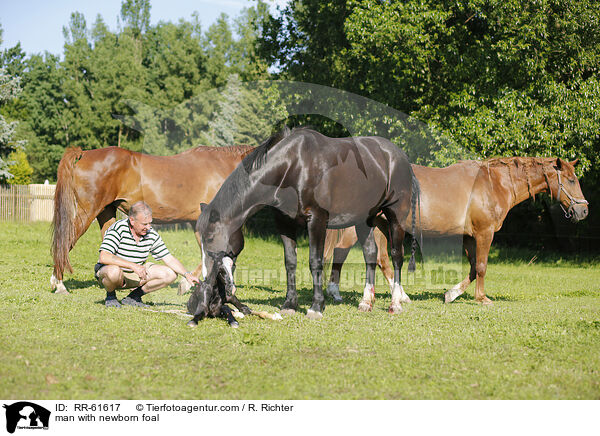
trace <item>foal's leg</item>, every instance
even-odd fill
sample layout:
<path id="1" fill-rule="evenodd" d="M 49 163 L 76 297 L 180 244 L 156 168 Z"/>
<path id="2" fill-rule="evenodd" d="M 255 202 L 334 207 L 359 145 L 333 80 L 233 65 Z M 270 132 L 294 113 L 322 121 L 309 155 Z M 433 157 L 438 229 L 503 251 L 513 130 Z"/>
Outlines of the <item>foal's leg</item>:
<path id="1" fill-rule="evenodd" d="M 359 311 L 371 311 L 375 298 L 375 292 L 374 288 L 375 280 L 375 270 L 377 259 L 377 248 L 373 234 L 373 228 L 363 225 L 356 226 L 357 235 L 363 249 L 363 254 L 366 266 L 366 281 L 361 302 L 360 302 L 358 307 Z"/>
<path id="2" fill-rule="evenodd" d="M 226 319 L 231 328 L 238 328 L 239 324 L 233 315 L 231 310 L 228 306 L 224 305 L 221 308 L 220 312 L 220 316 Z"/>
<path id="3" fill-rule="evenodd" d="M 323 211 L 314 211 L 308 222 L 309 250 L 309 264 L 313 280 L 313 303 L 306 316 L 310 319 L 318 320 L 322 318 L 325 305 L 325 299 L 323 291 L 323 262 L 324 246 L 326 231 L 327 217 L 327 213 Z"/>
<path id="4" fill-rule="evenodd" d="M 470 271 L 466 277 L 459 283 L 445 293 L 445 303 L 449 303 L 455 300 L 458 296 L 462 295 L 470 284 L 476 277 L 476 245 L 475 240 L 472 236 L 465 235 L 463 238 L 463 243 L 466 254 L 470 264 Z"/>
<path id="5" fill-rule="evenodd" d="M 403 244 L 405 233 L 398 221 L 394 212 L 386 209 L 385 214 L 389 224 L 391 243 L 391 255 L 394 268 L 394 282 L 392 292 L 391 304 L 389 310 L 390 313 L 397 314 L 402 311 L 401 303 L 404 302 L 410 301 L 401 284 L 401 270 L 403 263 L 403 257 L 404 253 Z"/>
<path id="6" fill-rule="evenodd" d="M 480 303 L 487 305 L 492 304 L 492 301 L 486 297 L 484 289 L 484 280 L 487 268 L 488 256 L 493 236 L 493 230 L 487 231 L 476 234 L 476 275 L 477 273 L 476 281 L 475 300 Z"/>

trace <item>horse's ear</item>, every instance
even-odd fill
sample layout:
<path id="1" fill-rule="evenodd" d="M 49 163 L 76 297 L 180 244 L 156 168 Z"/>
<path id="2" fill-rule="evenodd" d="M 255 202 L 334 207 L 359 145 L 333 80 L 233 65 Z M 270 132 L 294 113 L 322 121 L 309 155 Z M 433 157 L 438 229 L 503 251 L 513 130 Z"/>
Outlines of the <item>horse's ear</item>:
<path id="1" fill-rule="evenodd" d="M 200 202 L 200 207 L 201 213 L 205 211 L 208 206 L 208 204 L 203 202 L 201 204 Z"/>
<path id="2" fill-rule="evenodd" d="M 579 159 L 576 159 L 572 161 L 569 163 L 574 167 L 579 163 Z"/>
<path id="3" fill-rule="evenodd" d="M 214 223 L 220 221 L 220 215 L 218 211 L 214 209 L 211 209 L 209 213 L 209 223 Z"/>
<path id="4" fill-rule="evenodd" d="M 559 158 L 557 158 L 556 163 L 556 167 L 558 170 L 562 170 L 562 160 Z"/>

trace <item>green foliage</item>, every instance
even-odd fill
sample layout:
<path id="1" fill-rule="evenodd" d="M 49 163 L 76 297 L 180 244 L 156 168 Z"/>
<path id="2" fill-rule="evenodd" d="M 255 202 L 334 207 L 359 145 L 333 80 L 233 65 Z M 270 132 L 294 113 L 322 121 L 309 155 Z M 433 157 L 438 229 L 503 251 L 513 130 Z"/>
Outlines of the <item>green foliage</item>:
<path id="1" fill-rule="evenodd" d="M 197 13 L 189 20 L 180 19 L 177 23 L 163 22 L 150 25 L 150 0 L 123 0 L 119 27 L 116 32 L 108 28 L 100 15 L 90 27 L 82 13 L 73 12 L 68 25 L 63 28 L 65 41 L 63 57 L 47 53 L 26 58 L 19 45 L 0 53 L 1 66 L 12 72 L 22 73 L 23 94 L 2 110 L 21 122 L 14 136 L 28 141 L 26 151 L 34 172 L 33 181 L 55 180 L 57 166 L 65 147 L 74 146 L 90 149 L 114 145 L 155 154 L 173 154 L 197 145 L 205 139 L 212 116 L 218 112 L 219 92 L 213 89 L 225 85 L 230 74 L 237 74 L 244 81 L 268 78 L 267 64 L 257 56 L 254 49 L 257 32 L 255 21 L 268 13 L 266 5 L 245 9 L 237 19 L 232 21 L 224 15 L 206 31 L 202 31 Z"/>
<path id="2" fill-rule="evenodd" d="M 280 68 L 282 77 L 334 86 L 369 97 L 398 109 L 427 124 L 441 137 L 453 138 L 423 158 L 430 163 L 457 155 L 456 150 L 469 150 L 483 157 L 499 155 L 553 155 L 581 159 L 580 175 L 599 163 L 597 150 L 600 145 L 597 106 L 600 96 L 597 74 L 600 63 L 600 11 L 593 2 L 585 0 L 528 2 L 476 0 L 464 3 L 449 1 L 416 1 L 334 0 L 323 2 L 312 0 L 290 1 L 280 16 L 263 19 L 259 50 L 270 62 Z M 454 144 L 455 150 L 444 150 L 447 144 Z"/>
<path id="3" fill-rule="evenodd" d="M 10 184 L 23 185 L 30 184 L 32 181 L 31 177 L 33 173 L 33 170 L 28 162 L 26 153 L 22 150 L 14 151 L 9 154 L 7 161 L 10 162 L 8 170 L 11 174 L 13 176 L 6 181 Z"/>
<path id="4" fill-rule="evenodd" d="M 286 119 L 288 115 L 275 88 L 268 87 L 262 88 L 260 84 L 254 83 L 250 86 L 243 84 L 237 74 L 232 74 L 229 78 L 219 100 L 219 107 L 209 123 L 209 130 L 204 143 L 215 146 L 224 146 L 236 144 L 244 144 L 256 146 L 272 134 L 273 126 Z"/>

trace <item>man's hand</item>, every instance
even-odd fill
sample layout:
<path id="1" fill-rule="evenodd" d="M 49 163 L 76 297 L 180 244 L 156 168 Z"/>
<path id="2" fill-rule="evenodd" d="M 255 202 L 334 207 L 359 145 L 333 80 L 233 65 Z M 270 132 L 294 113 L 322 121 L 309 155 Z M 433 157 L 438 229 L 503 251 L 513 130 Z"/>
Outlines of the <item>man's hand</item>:
<path id="1" fill-rule="evenodd" d="M 200 282 L 199 279 L 190 272 L 186 272 L 184 276 L 189 283 L 193 286 L 195 284 Z"/>
<path id="2" fill-rule="evenodd" d="M 132 267 L 133 272 L 137 274 L 140 278 L 143 281 L 147 280 L 148 275 L 147 272 L 146 267 L 142 265 L 140 265 L 134 264 L 136 265 Z"/>

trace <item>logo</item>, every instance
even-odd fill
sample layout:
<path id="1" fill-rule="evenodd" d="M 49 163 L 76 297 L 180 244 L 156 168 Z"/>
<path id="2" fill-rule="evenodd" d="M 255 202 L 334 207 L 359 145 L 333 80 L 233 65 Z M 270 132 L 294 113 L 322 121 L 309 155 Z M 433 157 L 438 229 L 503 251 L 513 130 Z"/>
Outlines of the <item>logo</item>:
<path id="1" fill-rule="evenodd" d="M 8 433 L 14 433 L 16 429 L 48 429 L 50 417 L 50 411 L 34 403 L 28 402 L 18 402 L 11 405 L 2 405 L 6 410 L 6 426 Z"/>

